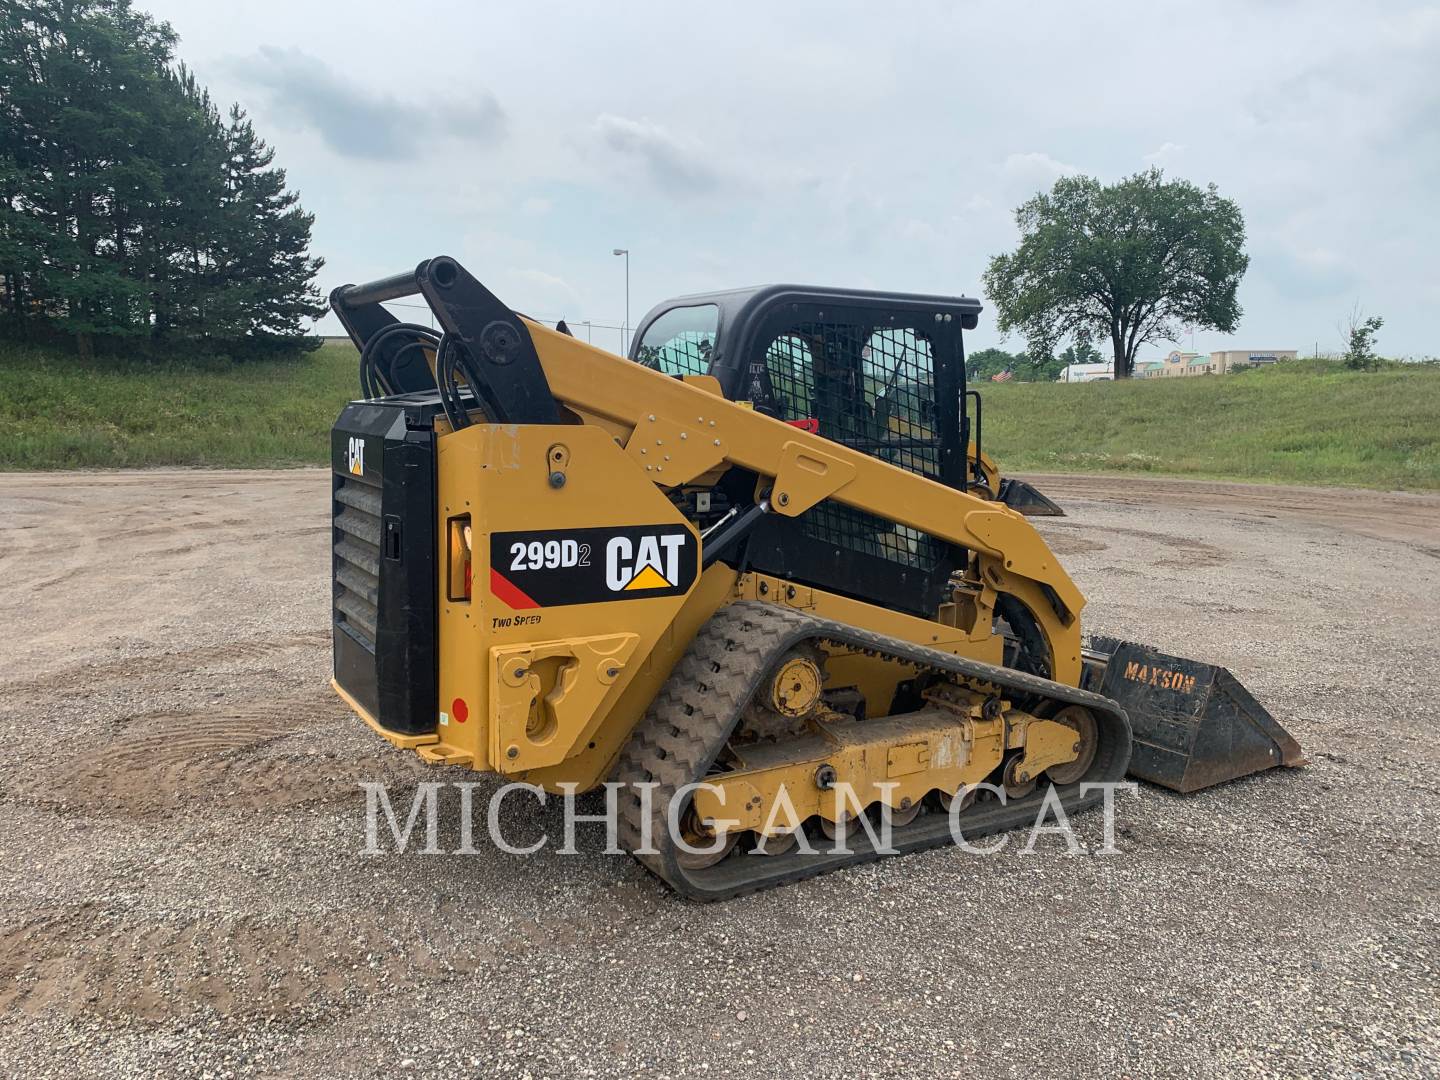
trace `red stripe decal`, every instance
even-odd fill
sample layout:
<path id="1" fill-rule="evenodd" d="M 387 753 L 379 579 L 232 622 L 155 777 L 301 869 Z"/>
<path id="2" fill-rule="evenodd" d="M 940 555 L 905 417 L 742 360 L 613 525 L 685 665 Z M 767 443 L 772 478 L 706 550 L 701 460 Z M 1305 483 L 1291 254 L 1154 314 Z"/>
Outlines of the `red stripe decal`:
<path id="1" fill-rule="evenodd" d="M 490 578 L 491 592 L 499 599 L 513 609 L 521 609 L 536 608 L 541 606 L 518 587 L 492 567 Z"/>

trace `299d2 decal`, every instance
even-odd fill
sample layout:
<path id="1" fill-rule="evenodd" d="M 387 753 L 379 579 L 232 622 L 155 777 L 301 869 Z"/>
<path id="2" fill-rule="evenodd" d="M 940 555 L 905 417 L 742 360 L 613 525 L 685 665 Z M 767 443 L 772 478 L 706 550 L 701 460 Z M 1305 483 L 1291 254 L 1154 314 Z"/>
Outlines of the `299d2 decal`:
<path id="1" fill-rule="evenodd" d="M 680 524 L 524 532 L 504 532 L 491 535 L 491 593 L 512 608 L 522 609 L 682 595 L 690 590 L 698 573 L 699 545 L 694 533 Z"/>
<path id="2" fill-rule="evenodd" d="M 511 559 L 508 571 L 517 572 L 529 570 L 552 569 L 563 567 L 588 567 L 591 550 L 589 543 L 583 544 L 571 538 L 546 540 L 517 540 L 508 543 Z"/>

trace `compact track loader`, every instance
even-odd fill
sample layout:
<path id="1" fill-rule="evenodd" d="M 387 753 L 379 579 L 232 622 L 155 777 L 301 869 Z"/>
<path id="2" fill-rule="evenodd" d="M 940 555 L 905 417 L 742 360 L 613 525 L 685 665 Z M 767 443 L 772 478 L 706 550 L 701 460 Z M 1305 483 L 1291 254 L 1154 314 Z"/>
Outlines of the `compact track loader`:
<path id="1" fill-rule="evenodd" d="M 402 276 L 335 290 L 330 302 L 359 348 L 363 399 L 345 407 L 332 437 L 334 686 L 378 734 L 430 762 L 490 771 L 560 792 L 622 780 L 623 835 L 644 864 L 685 896 L 716 900 L 879 856 L 860 819 L 883 820 L 901 852 L 950 841 L 952 814 L 966 836 L 1028 824 L 1049 786 L 1071 812 L 1100 800 L 1095 785 L 1131 774 L 1184 791 L 1300 759 L 1299 746 L 1226 670 L 1129 643 L 1081 639 L 1082 594 L 1030 523 L 1004 501 L 1000 476 L 980 445 L 978 394 L 964 387 L 962 334 L 981 314 L 975 299 L 776 286 L 675 299 L 647 314 L 625 359 L 513 312 L 451 258 L 435 257 Z M 381 304 L 420 294 L 441 330 L 397 321 Z"/>

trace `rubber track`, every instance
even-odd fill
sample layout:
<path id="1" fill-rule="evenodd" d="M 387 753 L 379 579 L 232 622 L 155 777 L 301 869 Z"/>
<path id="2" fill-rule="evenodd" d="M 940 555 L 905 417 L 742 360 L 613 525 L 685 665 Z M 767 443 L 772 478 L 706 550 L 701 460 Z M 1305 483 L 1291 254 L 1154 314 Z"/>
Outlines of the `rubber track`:
<path id="1" fill-rule="evenodd" d="M 997 688 L 1087 706 L 1098 718 L 1101 742 L 1085 783 L 1120 781 L 1124 775 L 1130 753 L 1130 726 L 1122 708 L 1108 698 L 1021 672 L 958 657 L 769 604 L 747 601 L 726 606 L 705 624 L 671 674 L 622 751 L 613 778 L 628 785 L 657 783 L 650 801 L 650 839 L 656 854 L 638 854 L 645 806 L 637 789 L 628 787 L 620 796 L 622 841 L 644 866 L 685 896 L 698 900 L 721 900 L 883 857 L 862 830 L 849 839 L 849 853 L 793 851 L 785 855 L 765 856 L 735 853 L 709 869 L 686 871 L 677 864 L 674 847 L 666 841 L 668 806 L 682 786 L 704 778 L 770 666 L 796 644 L 808 640 L 861 650 L 947 676 L 982 680 Z M 959 821 L 966 839 L 1030 824 L 1043 798 L 1043 788 L 1022 800 L 975 804 Z M 901 853 L 952 843 L 947 814 L 925 813 L 913 823 L 893 831 L 892 847 Z M 1080 796 L 1078 782 L 1058 789 L 1064 810 L 1069 814 L 1101 802 L 1100 791 Z"/>

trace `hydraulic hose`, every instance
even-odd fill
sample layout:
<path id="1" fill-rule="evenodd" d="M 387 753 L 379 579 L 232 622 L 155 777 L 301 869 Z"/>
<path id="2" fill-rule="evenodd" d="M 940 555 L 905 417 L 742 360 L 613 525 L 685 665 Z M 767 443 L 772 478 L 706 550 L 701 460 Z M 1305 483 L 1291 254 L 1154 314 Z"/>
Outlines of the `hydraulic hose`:
<path id="1" fill-rule="evenodd" d="M 477 403 L 481 403 L 478 388 L 483 385 L 470 354 L 462 342 L 447 333 L 440 340 L 437 350 L 437 384 L 440 391 L 441 403 L 452 429 L 458 430 L 471 424 L 468 407 L 462 398 L 457 376 L 463 377 Z"/>
<path id="2" fill-rule="evenodd" d="M 375 334 L 365 343 L 360 355 L 359 372 L 362 393 L 367 399 L 391 395 L 396 392 L 387 366 L 392 369 L 397 359 L 411 347 L 438 349 L 441 335 L 429 327 L 411 323 L 397 323 L 386 327 Z M 388 365 L 380 364 L 384 354 L 381 347 L 398 336 L 404 336 L 412 339 L 390 356 Z"/>

